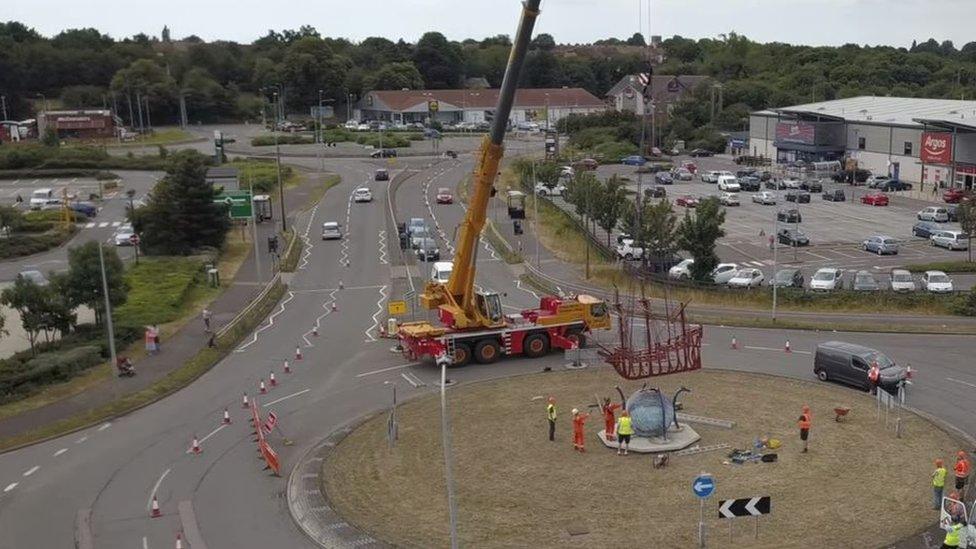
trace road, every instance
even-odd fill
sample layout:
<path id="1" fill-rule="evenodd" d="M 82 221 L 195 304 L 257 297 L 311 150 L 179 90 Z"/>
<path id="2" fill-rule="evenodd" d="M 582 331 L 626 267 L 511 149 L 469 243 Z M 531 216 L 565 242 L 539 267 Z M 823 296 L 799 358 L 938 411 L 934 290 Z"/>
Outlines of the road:
<path id="1" fill-rule="evenodd" d="M 189 387 L 157 403 L 112 422 L 0 456 L 0 548 L 71 546 L 87 520 L 96 548 L 172 547 L 177 532 L 198 529 L 208 547 L 313 547 L 291 520 L 284 501 L 285 480 L 269 476 L 260 469 L 240 402 L 243 391 L 255 396 L 259 380 L 275 370 L 280 385 L 260 399 L 265 408 L 277 411 L 282 427 L 295 446 L 276 445 L 286 471 L 323 436 L 389 404 L 389 382 L 396 382 L 407 397 L 432 391 L 439 372 L 430 364 L 409 364 L 389 352 L 390 341 L 378 338 L 379 321 L 385 317 L 385 301 L 420 283 L 424 271 L 413 267 L 414 279 L 402 278 L 391 212 L 399 219 L 423 215 L 442 228 L 448 241 L 463 213 L 460 206 L 434 206 L 430 192 L 440 186 L 455 186 L 474 166 L 469 155 L 458 160 L 400 159 L 392 167 L 393 183 L 371 181 L 377 163 L 364 160 L 330 160 L 328 167 L 344 180 L 297 223 L 309 245 L 284 299 L 262 327 L 224 360 Z M 832 334 L 828 337 L 863 343 L 888 351 L 898 362 L 911 362 L 919 374 L 909 402 L 970 432 L 976 431 L 976 375 L 965 366 L 976 347 L 974 338 L 943 336 L 926 337 L 861 334 Z M 745 369 L 813 379 L 809 349 L 829 336 L 820 333 L 738 329 L 734 332 L 744 349 L 729 351 L 730 330 L 711 326 L 706 332 L 705 362 L 708 367 Z M 513 310 L 533 305 L 537 297 L 517 284 L 508 266 L 480 248 L 478 285 L 505 293 L 505 303 Z M 510 360 L 491 366 L 472 366 L 451 372 L 461 382 L 539 370 L 546 365 L 559 367 L 563 361 L 556 355 L 536 361 Z M 347 230 L 342 241 L 320 241 L 317 230 L 325 220 L 339 220 Z M 373 188 L 374 203 L 351 204 L 351 190 L 361 185 Z M 292 356 L 297 345 L 303 349 L 304 360 L 292 362 L 293 374 L 283 374 L 280 362 Z M 151 519 L 148 510 L 153 494 L 158 498 L 164 516 Z M 186 453 L 195 434 L 202 441 L 202 455 Z M 229 408 L 234 423 L 222 428 L 219 419 L 224 408 Z M 410 383 L 401 375 L 410 373 L 427 385 Z M 786 355 L 781 349 L 788 338 L 795 352 Z M 395 199 L 387 193 L 398 186 Z M 294 160 L 316 163 L 315 158 Z"/>

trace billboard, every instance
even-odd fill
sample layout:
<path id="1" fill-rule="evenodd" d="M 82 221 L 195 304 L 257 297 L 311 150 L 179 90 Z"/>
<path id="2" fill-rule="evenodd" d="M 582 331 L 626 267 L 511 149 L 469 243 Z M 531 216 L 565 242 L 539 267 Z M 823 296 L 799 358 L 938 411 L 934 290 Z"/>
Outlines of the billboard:
<path id="1" fill-rule="evenodd" d="M 949 164 L 952 160 L 952 134 L 947 132 L 924 132 L 922 136 L 920 158 L 923 163 L 944 164 Z"/>
<path id="2" fill-rule="evenodd" d="M 776 126 L 776 131 L 775 136 L 777 142 L 788 143 L 796 143 L 810 145 L 815 144 L 815 127 L 812 123 L 806 122 L 798 121 L 796 122 L 778 122 Z"/>

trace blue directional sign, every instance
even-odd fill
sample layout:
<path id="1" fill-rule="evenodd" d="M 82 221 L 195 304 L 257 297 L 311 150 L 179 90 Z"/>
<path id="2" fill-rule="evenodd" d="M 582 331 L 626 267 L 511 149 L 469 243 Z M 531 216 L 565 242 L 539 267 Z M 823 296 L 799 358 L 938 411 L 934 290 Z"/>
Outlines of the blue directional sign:
<path id="1" fill-rule="evenodd" d="M 692 486 L 693 491 L 696 496 L 703 499 L 709 497 L 713 492 L 715 488 L 715 482 L 711 475 L 703 474 L 694 479 Z"/>

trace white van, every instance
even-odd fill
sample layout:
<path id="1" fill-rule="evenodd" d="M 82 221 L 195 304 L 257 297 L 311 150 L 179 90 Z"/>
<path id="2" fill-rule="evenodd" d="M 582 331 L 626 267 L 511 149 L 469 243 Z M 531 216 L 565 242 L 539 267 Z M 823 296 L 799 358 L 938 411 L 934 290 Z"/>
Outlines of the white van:
<path id="1" fill-rule="evenodd" d="M 432 264 L 430 276 L 431 281 L 443 284 L 447 283 L 453 270 L 453 262 L 447 261 L 437 261 Z"/>
<path id="2" fill-rule="evenodd" d="M 719 175 L 717 179 L 717 183 L 719 191 L 732 192 L 740 192 L 740 185 L 735 176 L 729 175 Z"/>
<path id="3" fill-rule="evenodd" d="M 41 188 L 33 191 L 30 199 L 29 206 L 31 210 L 38 210 L 56 200 L 53 189 L 49 188 Z"/>

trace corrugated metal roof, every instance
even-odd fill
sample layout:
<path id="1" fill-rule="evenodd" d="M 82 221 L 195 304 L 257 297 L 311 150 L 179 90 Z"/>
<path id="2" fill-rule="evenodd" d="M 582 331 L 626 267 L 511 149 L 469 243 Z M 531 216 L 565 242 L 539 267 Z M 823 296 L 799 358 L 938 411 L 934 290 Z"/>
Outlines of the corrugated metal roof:
<path id="1" fill-rule="evenodd" d="M 368 92 L 377 100 L 392 111 L 405 111 L 423 105 L 422 110 L 426 110 L 426 103 L 431 100 L 438 100 L 441 111 L 448 110 L 444 107 L 493 109 L 497 104 L 499 89 L 473 89 L 471 90 L 409 90 L 375 91 Z M 543 108 L 548 104 L 551 108 L 564 107 L 583 107 L 598 108 L 606 105 L 603 101 L 581 88 L 540 88 L 517 90 L 513 106 L 520 108 Z M 365 106 L 370 108 L 360 101 L 360 106 Z"/>
<path id="2" fill-rule="evenodd" d="M 795 113 L 836 117 L 853 122 L 863 122 L 915 126 L 923 126 L 914 119 L 924 119 L 976 123 L 976 101 L 894 97 L 860 96 L 844 99 L 812 103 L 761 111 L 753 114 L 773 116 L 779 113 Z"/>

